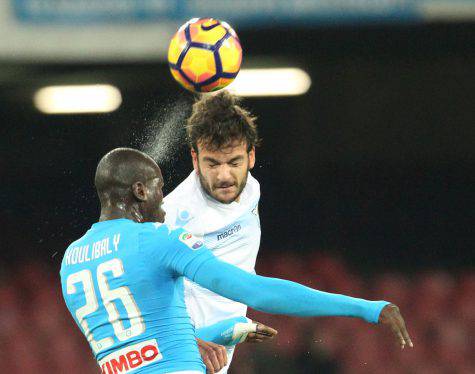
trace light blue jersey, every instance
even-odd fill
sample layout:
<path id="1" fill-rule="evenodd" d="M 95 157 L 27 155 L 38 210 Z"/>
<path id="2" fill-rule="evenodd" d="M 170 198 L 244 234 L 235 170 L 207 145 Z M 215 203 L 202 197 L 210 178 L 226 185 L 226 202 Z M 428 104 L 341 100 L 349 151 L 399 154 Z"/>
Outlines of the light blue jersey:
<path id="1" fill-rule="evenodd" d="M 186 270 L 191 276 L 194 269 L 211 256 L 201 243 L 182 230 L 170 231 L 166 225 L 148 223 L 141 224 L 125 219 L 97 222 L 84 236 L 70 245 L 65 253 L 60 272 L 64 299 L 77 324 L 85 335 L 104 374 L 133 371 L 139 373 L 157 373 L 187 370 L 205 371 L 195 340 L 194 331 L 183 300 L 183 279 L 180 274 Z"/>
<path id="2" fill-rule="evenodd" d="M 358 317 L 377 324 L 382 308 L 389 303 L 382 301 L 371 301 L 318 291 L 289 281 L 255 275 L 219 260 L 193 235 L 180 229 L 171 231 L 167 225 L 148 223 L 136 223 L 125 218 L 95 223 L 84 236 L 70 245 L 65 253 L 60 272 L 64 299 L 70 312 L 87 339 L 103 373 L 110 374 L 115 373 L 205 373 L 205 367 L 200 357 L 195 338 L 195 331 L 188 316 L 184 302 L 183 276 L 204 287 L 222 296 L 245 304 L 259 311 L 304 317 L 327 316 L 341 316 Z M 209 330 L 207 334 L 228 341 L 227 334 Z"/>

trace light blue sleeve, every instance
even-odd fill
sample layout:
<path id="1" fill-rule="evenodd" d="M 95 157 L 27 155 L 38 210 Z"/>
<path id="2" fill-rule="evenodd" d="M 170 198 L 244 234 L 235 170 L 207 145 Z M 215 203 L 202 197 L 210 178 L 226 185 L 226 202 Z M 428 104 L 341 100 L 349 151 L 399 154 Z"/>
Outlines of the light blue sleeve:
<path id="1" fill-rule="evenodd" d="M 336 316 L 357 317 L 372 323 L 377 323 L 382 309 L 389 303 L 385 301 L 372 301 L 319 291 L 293 282 L 275 278 L 264 277 L 248 273 L 234 266 L 219 260 L 206 248 L 200 240 L 181 229 L 168 231 L 166 240 L 162 241 L 161 250 L 156 252 L 154 256 L 160 265 L 165 267 L 177 274 L 185 276 L 202 286 L 220 295 L 247 305 L 257 310 L 269 313 L 303 317 Z M 144 235 L 144 239 L 150 240 L 151 246 L 154 238 L 149 235 Z"/>
<path id="2" fill-rule="evenodd" d="M 257 310 L 270 313 L 304 317 L 335 316 L 357 317 L 372 323 L 377 323 L 382 309 L 389 303 L 385 301 L 370 301 L 338 294 L 334 294 L 315 290 L 293 282 L 275 278 L 264 277 L 248 273 L 236 267 L 212 257 L 202 264 L 194 273 L 193 281 L 210 290 L 225 297 L 245 304 Z"/>
<path id="3" fill-rule="evenodd" d="M 215 324 L 196 329 L 196 336 L 201 339 L 206 341 L 210 341 L 222 345 L 229 346 L 236 345 L 239 339 L 232 340 L 235 324 L 241 322 L 245 323 L 248 322 L 247 317 L 236 317 L 224 320 L 223 320 Z"/>
<path id="4" fill-rule="evenodd" d="M 141 247 L 152 265 L 158 268 L 166 270 L 176 275 L 184 275 L 190 279 L 194 277 L 195 273 L 200 266 L 209 259 L 214 257 L 212 253 L 206 248 L 201 240 L 180 228 L 174 230 L 167 224 L 160 225 L 144 224 L 144 229 L 139 236 Z"/>

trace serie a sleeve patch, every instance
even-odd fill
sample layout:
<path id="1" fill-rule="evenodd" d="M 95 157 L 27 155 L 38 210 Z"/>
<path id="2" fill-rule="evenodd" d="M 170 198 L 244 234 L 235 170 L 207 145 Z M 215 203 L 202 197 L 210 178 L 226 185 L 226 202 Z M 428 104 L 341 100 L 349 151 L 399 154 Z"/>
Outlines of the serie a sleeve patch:
<path id="1" fill-rule="evenodd" d="M 202 247 L 203 245 L 203 241 L 192 235 L 192 234 L 188 232 L 184 232 L 179 235 L 178 239 L 186 245 L 192 250 L 196 250 Z"/>

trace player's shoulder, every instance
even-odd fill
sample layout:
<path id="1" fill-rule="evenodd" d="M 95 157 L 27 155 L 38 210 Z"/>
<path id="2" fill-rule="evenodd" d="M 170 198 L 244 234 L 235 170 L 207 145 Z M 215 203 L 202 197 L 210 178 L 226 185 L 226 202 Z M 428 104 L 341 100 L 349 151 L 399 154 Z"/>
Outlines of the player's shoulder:
<path id="1" fill-rule="evenodd" d="M 154 256 L 161 251 L 165 251 L 171 244 L 173 240 L 173 236 L 172 235 L 173 231 L 171 227 L 165 223 L 155 222 L 148 222 L 146 223 L 141 223 L 140 228 L 138 234 L 138 249 L 142 254 L 146 256 L 150 255 Z"/>
<path id="2" fill-rule="evenodd" d="M 199 187 L 199 181 L 194 171 L 186 178 L 186 179 L 169 194 L 164 199 L 164 203 L 163 207 L 166 212 L 165 222 L 173 227 L 181 227 L 185 226 L 195 217 L 207 207 Z"/>
<path id="3" fill-rule="evenodd" d="M 65 266 L 68 261 L 68 254 L 71 253 L 74 248 L 80 248 L 80 247 L 84 241 L 84 237 L 85 237 L 87 233 L 70 243 L 67 247 L 64 253 L 61 261 L 60 274 L 62 275 L 65 271 Z"/>
<path id="4" fill-rule="evenodd" d="M 260 184 L 256 178 L 249 172 L 248 177 L 247 184 L 252 188 L 258 193 L 260 193 Z"/>
<path id="5" fill-rule="evenodd" d="M 250 172 L 249 172 L 245 189 L 244 190 L 242 195 L 243 197 L 243 201 L 245 201 L 247 206 L 247 204 L 249 204 L 252 210 L 259 203 L 260 197 L 260 185 L 256 178 L 254 178 Z"/>
<path id="6" fill-rule="evenodd" d="M 142 233 L 146 235 L 150 235 L 152 237 L 169 240 L 176 240 L 182 234 L 187 232 L 182 228 L 173 226 L 169 224 L 165 223 L 154 222 L 152 223 L 145 223 L 141 224 L 142 228 Z"/>
<path id="7" fill-rule="evenodd" d="M 153 247 L 156 251 L 157 245 L 165 249 L 169 246 L 175 246 L 180 243 L 184 244 L 194 250 L 203 247 L 203 241 L 181 227 L 173 227 L 165 223 L 145 223 L 143 231 L 144 234 L 143 238 L 144 238 L 143 242 L 146 247 Z"/>
<path id="8" fill-rule="evenodd" d="M 192 171 L 187 178 L 180 183 L 177 187 L 164 198 L 164 204 L 186 204 L 193 203 L 196 199 L 197 194 L 199 194 L 199 182 L 194 171 Z"/>
<path id="9" fill-rule="evenodd" d="M 171 244 L 176 245 L 178 242 L 181 245 L 185 245 L 191 249 L 196 250 L 202 248 L 204 245 L 202 238 L 195 235 L 185 229 L 179 227 L 174 229 L 170 232 L 170 236 L 169 236 Z"/>
<path id="10" fill-rule="evenodd" d="M 156 236 L 163 237 L 168 237 L 173 230 L 168 224 L 159 222 L 147 222 L 145 223 L 141 223 L 140 226 L 140 232 L 146 235 Z"/>
<path id="11" fill-rule="evenodd" d="M 173 226 L 169 224 L 165 223 L 154 222 L 152 223 L 143 223 L 143 232 L 152 234 L 156 236 L 165 237 L 172 240 L 177 238 L 181 233 L 187 232 L 182 228 Z"/>

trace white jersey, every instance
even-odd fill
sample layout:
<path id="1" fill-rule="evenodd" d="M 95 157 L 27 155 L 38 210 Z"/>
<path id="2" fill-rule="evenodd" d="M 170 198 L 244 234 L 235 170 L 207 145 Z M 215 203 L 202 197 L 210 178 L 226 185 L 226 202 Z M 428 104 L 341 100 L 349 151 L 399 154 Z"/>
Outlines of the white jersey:
<path id="1" fill-rule="evenodd" d="M 261 232 L 258 211 L 258 206 L 260 195 L 260 186 L 256 179 L 249 173 L 246 185 L 241 194 L 239 201 L 228 204 L 221 203 L 213 199 L 203 190 L 197 174 L 194 170 L 177 188 L 164 198 L 165 222 L 170 225 L 183 227 L 194 235 L 202 238 L 206 246 L 221 260 L 236 266 L 248 272 L 255 272 L 255 263 L 259 248 Z M 227 299 L 208 290 L 185 278 L 185 302 L 191 318 L 197 328 L 210 325 L 229 318 L 246 315 L 247 309 L 246 305 Z M 228 368 L 231 361 L 234 348 L 229 348 L 228 353 Z M 226 373 L 227 367 L 219 372 Z"/>

